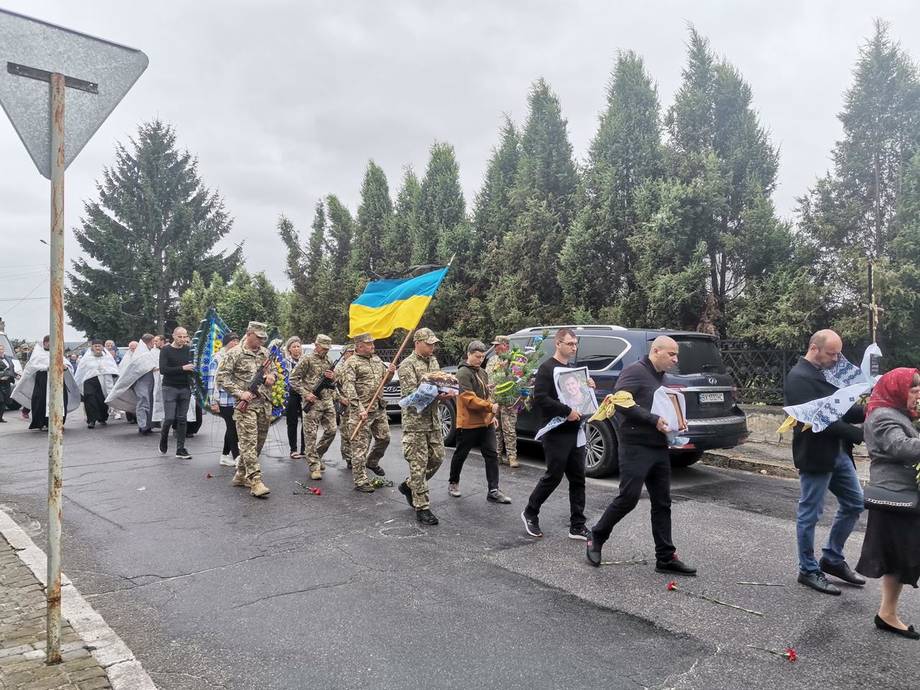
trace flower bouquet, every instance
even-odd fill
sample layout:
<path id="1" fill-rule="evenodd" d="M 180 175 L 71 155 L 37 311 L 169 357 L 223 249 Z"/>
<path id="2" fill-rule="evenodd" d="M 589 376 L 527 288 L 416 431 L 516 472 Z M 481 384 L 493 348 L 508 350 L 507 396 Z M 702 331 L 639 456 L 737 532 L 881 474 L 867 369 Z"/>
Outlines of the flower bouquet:
<path id="1" fill-rule="evenodd" d="M 494 386 L 493 395 L 495 402 L 504 407 L 516 405 L 523 405 L 526 409 L 530 409 L 534 379 L 539 363 L 539 352 L 535 351 L 526 353 L 515 347 L 508 352 L 497 356 L 498 361 L 493 365 L 491 382 Z"/>

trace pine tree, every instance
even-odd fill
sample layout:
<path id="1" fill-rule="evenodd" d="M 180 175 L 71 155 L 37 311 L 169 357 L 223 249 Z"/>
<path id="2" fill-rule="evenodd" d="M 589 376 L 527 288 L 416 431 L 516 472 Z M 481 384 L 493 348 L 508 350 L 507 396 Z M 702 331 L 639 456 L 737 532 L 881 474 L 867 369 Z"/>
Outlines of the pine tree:
<path id="1" fill-rule="evenodd" d="M 330 195 L 325 198 L 329 225 L 329 251 L 328 278 L 324 283 L 323 293 L 321 297 L 324 309 L 321 330 L 335 339 L 344 340 L 348 332 L 348 306 L 364 287 L 356 288 L 356 278 L 349 270 L 354 230 L 354 221 L 351 214 L 335 195 Z"/>
<path id="2" fill-rule="evenodd" d="M 636 196 L 640 188 L 663 175 L 663 164 L 657 91 L 639 56 L 629 51 L 618 56 L 607 94 L 607 110 L 601 115 L 599 129 L 590 147 L 587 166 L 584 174 L 580 208 L 574 225 L 560 256 L 560 282 L 564 289 L 566 302 L 572 309 L 580 309 L 591 318 L 632 325 L 645 317 L 635 306 L 638 289 L 633 270 L 635 259 L 629 240 L 637 233 Z"/>
<path id="3" fill-rule="evenodd" d="M 115 165 L 104 170 L 102 182 L 98 185 L 99 201 L 87 201 L 81 226 L 74 231 L 78 244 L 91 261 L 81 258 L 74 261 L 65 298 L 70 324 L 92 336 L 126 340 L 152 328 L 163 332 L 176 322 L 179 296 L 189 287 L 194 272 L 228 278 L 241 261 L 241 246 L 229 253 L 214 250 L 216 244 L 230 232 L 232 222 L 219 195 L 206 189 L 198 176 L 196 160 L 186 151 L 177 151 L 175 130 L 158 120 L 140 125 L 136 139 L 130 139 L 131 147 L 116 146 Z"/>

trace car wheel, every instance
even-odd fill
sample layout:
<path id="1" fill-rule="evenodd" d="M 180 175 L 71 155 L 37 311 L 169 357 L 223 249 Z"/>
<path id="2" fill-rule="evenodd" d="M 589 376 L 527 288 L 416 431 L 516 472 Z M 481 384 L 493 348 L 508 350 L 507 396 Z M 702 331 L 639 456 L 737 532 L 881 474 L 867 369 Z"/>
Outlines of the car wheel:
<path id="1" fill-rule="evenodd" d="M 618 472 L 618 447 L 614 432 L 607 421 L 588 423 L 585 428 L 586 436 L 586 465 L 585 472 L 587 477 L 598 478 L 608 476 Z"/>
<path id="2" fill-rule="evenodd" d="M 704 452 L 699 450 L 692 451 L 670 453 L 671 466 L 681 468 L 690 466 L 700 460 Z"/>
<path id="3" fill-rule="evenodd" d="M 443 436 L 445 446 L 454 446 L 456 439 L 456 423 L 455 425 L 456 409 L 454 403 L 449 401 L 439 403 L 438 409 L 438 416 Z"/>

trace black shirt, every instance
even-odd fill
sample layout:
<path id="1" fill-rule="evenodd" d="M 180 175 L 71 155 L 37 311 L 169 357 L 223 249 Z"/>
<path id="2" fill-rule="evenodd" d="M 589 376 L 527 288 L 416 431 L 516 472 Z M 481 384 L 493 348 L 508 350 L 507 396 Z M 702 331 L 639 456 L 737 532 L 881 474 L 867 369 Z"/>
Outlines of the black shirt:
<path id="1" fill-rule="evenodd" d="M 538 427 L 542 428 L 554 417 L 566 417 L 571 413 L 571 408 L 560 401 L 556 390 L 553 373 L 557 367 L 569 367 L 552 357 L 540 365 L 535 376 L 533 399 L 533 403 L 539 415 L 540 422 Z M 568 433 L 573 434 L 577 432 L 580 425 L 580 421 L 567 421 L 553 429 L 547 434 Z"/>
<path id="2" fill-rule="evenodd" d="M 160 351 L 159 364 L 160 373 L 163 377 L 162 385 L 177 388 L 186 388 L 190 386 L 191 373 L 182 369 L 183 365 L 191 364 L 191 350 L 189 346 L 178 348 L 166 344 Z"/>

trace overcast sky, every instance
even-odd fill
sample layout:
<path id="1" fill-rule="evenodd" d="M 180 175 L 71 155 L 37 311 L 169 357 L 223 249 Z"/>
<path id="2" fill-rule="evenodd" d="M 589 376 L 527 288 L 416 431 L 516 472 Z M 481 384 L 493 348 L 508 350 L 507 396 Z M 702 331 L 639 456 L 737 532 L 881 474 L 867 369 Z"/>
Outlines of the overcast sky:
<path id="1" fill-rule="evenodd" d="M 79 249 L 70 231 L 78 224 L 85 200 L 94 198 L 102 167 L 112 164 L 114 145 L 133 135 L 139 122 L 159 117 L 176 127 L 179 144 L 198 156 L 203 182 L 222 194 L 235 221 L 228 244 L 245 240 L 247 268 L 264 272 L 284 288 L 283 249 L 275 229 L 279 214 L 285 213 L 301 231 L 308 228 L 317 199 L 335 192 L 354 212 L 366 163 L 371 157 L 384 168 L 394 197 L 407 164 L 422 176 L 432 142 L 445 140 L 455 146 L 468 209 L 479 186 L 505 112 L 520 124 L 525 119 L 528 86 L 542 75 L 559 96 L 577 159 L 583 161 L 605 102 L 605 91 L 618 49 L 638 51 L 657 85 L 663 110 L 671 104 L 686 60 L 687 22 L 693 23 L 718 53 L 737 66 L 753 90 L 754 104 L 781 153 L 776 205 L 781 215 L 792 218 L 796 199 L 828 168 L 831 149 L 841 130 L 837 118 L 860 44 L 872 33 L 874 17 L 889 20 L 893 34 L 914 58 L 920 55 L 920 5 L 914 2 L 755 2 L 751 1 L 561 2 L 300 1 L 174 0 L 153 3 L 0 0 L 1 7 L 143 50 L 151 61 L 148 69 L 66 172 L 67 264 Z M 47 332 L 48 247 L 38 241 L 48 235 L 49 186 L 36 170 L 10 123 L 0 114 L 0 301 L 10 337 L 36 338 Z M 79 336 L 67 326 L 68 340 Z"/>

